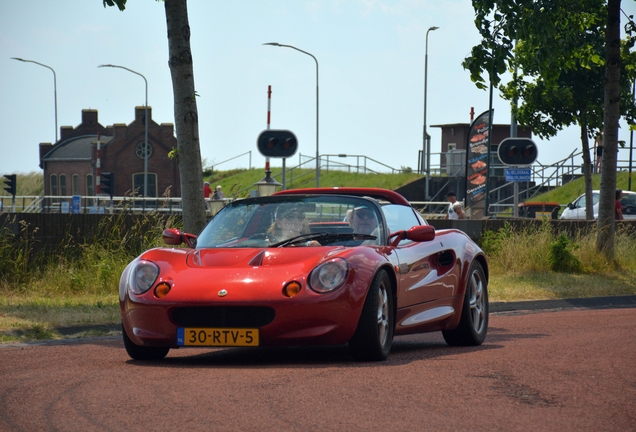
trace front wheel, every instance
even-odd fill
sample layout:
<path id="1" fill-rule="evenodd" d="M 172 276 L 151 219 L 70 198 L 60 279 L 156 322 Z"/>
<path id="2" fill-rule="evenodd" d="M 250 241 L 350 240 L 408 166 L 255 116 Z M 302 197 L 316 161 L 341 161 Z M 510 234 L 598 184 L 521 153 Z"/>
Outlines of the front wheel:
<path id="1" fill-rule="evenodd" d="M 474 261 L 471 267 L 464 298 L 460 321 L 458 327 L 452 330 L 446 330 L 442 332 L 444 338 L 448 345 L 453 346 L 477 346 L 482 344 L 486 337 L 488 326 L 489 309 L 487 285 L 487 281 L 482 267 L 479 262 Z"/>
<path id="2" fill-rule="evenodd" d="M 393 294 L 390 279 L 386 271 L 381 270 L 376 276 L 370 286 L 355 334 L 349 342 L 350 351 L 355 360 L 362 361 L 382 361 L 387 359 L 391 349 L 394 332 L 395 319 Z"/>
<path id="3" fill-rule="evenodd" d="M 122 332 L 125 349 L 130 357 L 135 360 L 161 360 L 166 356 L 170 348 L 162 347 L 147 347 L 136 345 L 129 337 L 126 332 L 124 325 L 122 323 Z"/>

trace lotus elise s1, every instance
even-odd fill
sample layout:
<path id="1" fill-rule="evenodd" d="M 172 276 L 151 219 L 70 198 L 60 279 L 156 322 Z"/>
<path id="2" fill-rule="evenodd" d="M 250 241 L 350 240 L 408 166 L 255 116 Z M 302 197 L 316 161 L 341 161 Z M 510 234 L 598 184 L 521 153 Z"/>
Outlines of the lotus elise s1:
<path id="1" fill-rule="evenodd" d="M 160 360 L 172 349 L 191 347 L 235 347 L 333 345 L 347 344 L 354 359 L 361 361 L 383 361 L 389 356 L 394 336 L 441 331 L 446 342 L 452 346 L 481 345 L 485 339 L 488 327 L 488 264 L 484 252 L 462 231 L 451 229 L 437 231 L 397 192 L 376 188 L 314 188 L 282 191 L 270 196 L 234 200 L 221 209 L 210 221 L 198 236 L 171 228 L 164 231 L 163 240 L 169 246 L 148 250 L 128 264 L 121 276 L 119 292 L 124 344 L 130 357 L 139 360 Z"/>

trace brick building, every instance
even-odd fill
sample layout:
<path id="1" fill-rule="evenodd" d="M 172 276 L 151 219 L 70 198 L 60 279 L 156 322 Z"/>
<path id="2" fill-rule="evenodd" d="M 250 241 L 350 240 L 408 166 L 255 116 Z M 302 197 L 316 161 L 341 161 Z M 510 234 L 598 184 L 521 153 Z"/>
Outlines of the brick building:
<path id="1" fill-rule="evenodd" d="M 95 196 L 98 153 L 98 135 L 100 139 L 99 157 L 101 173 L 114 173 L 113 190 L 115 196 L 122 196 L 134 194 L 143 195 L 144 176 L 145 107 L 139 105 L 135 110 L 135 119 L 129 124 L 116 124 L 105 127 L 98 123 L 98 110 L 82 109 L 82 123 L 76 127 L 61 126 L 61 139 L 56 144 L 40 143 L 40 166 L 44 171 L 44 194 L 48 196 Z M 152 119 L 152 110 L 148 106 L 148 163 L 147 176 L 148 190 L 146 195 L 150 197 L 164 196 L 181 197 L 178 163 L 168 158 L 168 153 L 177 146 L 173 124 L 169 123 L 156 124 Z"/>

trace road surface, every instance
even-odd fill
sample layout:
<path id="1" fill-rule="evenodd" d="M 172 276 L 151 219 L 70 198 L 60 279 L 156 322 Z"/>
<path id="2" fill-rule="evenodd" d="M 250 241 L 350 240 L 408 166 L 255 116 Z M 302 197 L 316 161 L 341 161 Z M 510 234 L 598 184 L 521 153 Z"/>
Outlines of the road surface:
<path id="1" fill-rule="evenodd" d="M 355 363 L 345 347 L 274 349 L 173 349 L 164 361 L 143 363 L 129 360 L 119 336 L 59 343 L 19 344 L 0 348 L 0 431 L 155 431 L 164 430 L 213 431 L 361 431 L 456 430 L 489 431 L 495 430 L 572 431 L 588 430 L 621 431 L 636 430 L 636 307 L 492 313 L 487 341 L 479 348 L 449 348 L 438 333 L 396 338 L 390 360 L 380 363 Z"/>

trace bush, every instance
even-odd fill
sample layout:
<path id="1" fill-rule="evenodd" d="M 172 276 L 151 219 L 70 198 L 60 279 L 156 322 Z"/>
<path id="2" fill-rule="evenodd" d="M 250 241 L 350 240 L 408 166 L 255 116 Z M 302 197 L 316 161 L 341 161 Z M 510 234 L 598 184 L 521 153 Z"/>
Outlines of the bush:
<path id="1" fill-rule="evenodd" d="M 573 254 L 572 250 L 578 248 L 578 245 L 572 243 L 570 239 L 563 234 L 560 234 L 555 242 L 550 243 L 549 248 L 548 261 L 550 265 L 550 269 L 555 272 L 574 273 L 578 273 L 582 271 L 581 260 Z"/>

